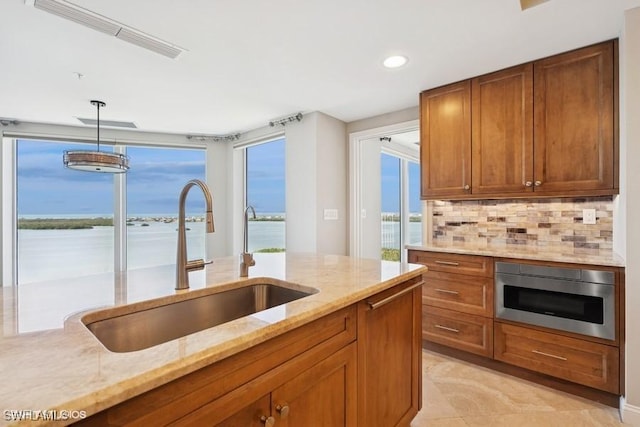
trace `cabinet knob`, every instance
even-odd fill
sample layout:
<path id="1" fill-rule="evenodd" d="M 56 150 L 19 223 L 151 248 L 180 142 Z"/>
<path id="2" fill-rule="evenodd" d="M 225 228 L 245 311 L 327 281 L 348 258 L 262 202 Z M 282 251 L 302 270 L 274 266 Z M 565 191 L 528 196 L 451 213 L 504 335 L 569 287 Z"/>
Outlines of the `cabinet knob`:
<path id="1" fill-rule="evenodd" d="M 538 187 L 542 185 L 542 182 L 540 181 L 535 181 L 535 186 Z"/>
<path id="2" fill-rule="evenodd" d="M 534 184 L 530 181 L 526 181 L 525 184 L 526 187 L 530 187 Z"/>
<path id="3" fill-rule="evenodd" d="M 470 188 L 471 187 L 467 184 L 463 186 L 464 190 L 469 190 Z"/>
<path id="4" fill-rule="evenodd" d="M 284 403 L 286 404 L 276 406 L 276 409 L 282 419 L 287 418 L 290 409 L 288 405 L 289 404 Z"/>
<path id="5" fill-rule="evenodd" d="M 272 416 L 268 416 L 268 417 L 263 415 L 262 417 L 261 415 L 260 421 L 267 427 L 272 427 L 274 426 L 276 421 L 274 417 Z"/>

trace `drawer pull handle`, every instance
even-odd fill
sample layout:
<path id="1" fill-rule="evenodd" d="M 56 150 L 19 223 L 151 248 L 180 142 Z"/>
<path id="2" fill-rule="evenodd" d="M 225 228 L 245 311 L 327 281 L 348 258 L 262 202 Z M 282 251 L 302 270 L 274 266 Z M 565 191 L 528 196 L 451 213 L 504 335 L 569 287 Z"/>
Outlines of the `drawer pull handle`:
<path id="1" fill-rule="evenodd" d="M 449 294 L 455 295 L 459 295 L 459 293 L 458 291 L 454 291 L 450 290 L 436 288 L 435 291 L 437 292 Z"/>
<path id="2" fill-rule="evenodd" d="M 459 264 L 458 262 L 446 261 L 435 260 L 435 262 L 436 264 L 452 266 L 459 266 Z"/>
<path id="3" fill-rule="evenodd" d="M 533 353 L 549 357 L 564 361 L 567 361 L 568 359 L 564 357 L 551 354 L 543 352 L 536 350 L 532 350 L 532 354 Z"/>
<path id="4" fill-rule="evenodd" d="M 421 281 L 390 296 L 379 301 L 374 303 L 367 301 L 367 303 L 372 310 L 376 309 L 407 293 L 408 293 L 419 287 L 421 287 L 424 283 L 424 281 Z"/>
<path id="5" fill-rule="evenodd" d="M 448 331 L 450 332 L 459 333 L 459 330 L 457 329 L 444 326 L 436 324 L 435 327 L 436 328 Z"/>

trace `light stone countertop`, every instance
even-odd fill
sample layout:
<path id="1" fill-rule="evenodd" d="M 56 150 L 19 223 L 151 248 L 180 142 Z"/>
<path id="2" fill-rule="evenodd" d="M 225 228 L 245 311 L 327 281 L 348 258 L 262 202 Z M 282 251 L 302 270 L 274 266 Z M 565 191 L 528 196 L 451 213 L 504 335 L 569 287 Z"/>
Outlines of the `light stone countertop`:
<path id="1" fill-rule="evenodd" d="M 424 245 L 407 245 L 407 249 L 459 254 L 489 256 L 499 258 L 507 258 L 582 264 L 597 266 L 625 267 L 623 258 L 612 250 L 575 248 L 575 249 L 558 246 L 534 246 L 524 245 L 520 247 L 516 245 L 487 245 L 459 242 L 461 243 L 436 243 Z"/>
<path id="2" fill-rule="evenodd" d="M 84 411 L 90 415 L 154 388 L 372 295 L 426 271 L 423 266 L 353 258 L 342 255 L 288 254 L 255 254 L 256 266 L 250 268 L 249 279 L 238 278 L 238 257 L 218 258 L 203 271 L 190 273 L 191 289 L 186 291 L 175 291 L 175 266 L 171 265 L 135 270 L 119 274 L 114 273 L 1 288 L 2 326 L 3 333 L 0 339 L 0 372 L 2 379 L 0 390 L 0 425 L 12 424 L 11 411 L 66 410 Z M 127 353 L 115 353 L 106 349 L 81 322 L 82 315 L 99 307 L 119 306 L 214 287 L 226 287 L 234 281 L 268 277 L 286 281 L 301 287 L 310 287 L 320 290 L 316 294 L 171 341 L 143 350 Z M 41 420 L 37 422 L 25 420 L 28 425 L 62 425 L 73 421 L 53 423 Z"/>

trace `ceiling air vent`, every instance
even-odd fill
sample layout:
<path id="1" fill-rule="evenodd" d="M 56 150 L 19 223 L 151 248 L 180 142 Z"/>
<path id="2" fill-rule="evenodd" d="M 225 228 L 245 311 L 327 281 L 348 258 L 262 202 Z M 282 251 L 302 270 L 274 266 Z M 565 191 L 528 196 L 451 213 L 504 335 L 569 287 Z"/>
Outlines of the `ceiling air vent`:
<path id="1" fill-rule="evenodd" d="M 177 58 L 184 49 L 123 24 L 64 0 L 31 0 L 36 8 L 107 34 L 154 52 L 173 59 Z"/>
<path id="2" fill-rule="evenodd" d="M 171 58 L 175 59 L 183 50 L 172 45 L 142 33 L 123 27 L 115 36 L 120 39 Z"/>
<path id="3" fill-rule="evenodd" d="M 107 19 L 100 15 L 91 12 L 78 6 L 54 0 L 35 0 L 34 7 L 93 29 L 114 36 L 120 31 L 120 25 Z"/>
<path id="4" fill-rule="evenodd" d="M 128 128 L 137 129 L 137 126 L 132 122 L 119 121 L 107 120 L 100 120 L 100 125 L 106 127 L 111 127 Z M 86 125 L 97 126 L 97 119 L 83 118 L 76 117 L 79 121 Z"/>

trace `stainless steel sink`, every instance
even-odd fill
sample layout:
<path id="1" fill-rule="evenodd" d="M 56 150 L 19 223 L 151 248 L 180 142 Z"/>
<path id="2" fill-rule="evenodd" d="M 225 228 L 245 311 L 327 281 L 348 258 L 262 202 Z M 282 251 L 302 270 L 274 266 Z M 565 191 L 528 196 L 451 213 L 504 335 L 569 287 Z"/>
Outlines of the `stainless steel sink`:
<path id="1" fill-rule="evenodd" d="M 136 310 L 134 306 L 131 312 L 123 313 L 117 312 L 124 307 L 104 310 L 106 317 L 100 318 L 99 313 L 93 313 L 83 316 L 82 321 L 85 325 L 106 348 L 114 352 L 130 352 L 147 348 L 242 317 L 302 298 L 317 292 L 315 289 L 299 290 L 272 283 L 252 283 L 234 289 L 201 295 L 195 290 L 196 297 L 173 302 L 169 302 L 150 308 L 144 302 L 132 305 L 141 307 Z M 118 313 L 109 315 L 113 310 Z"/>

